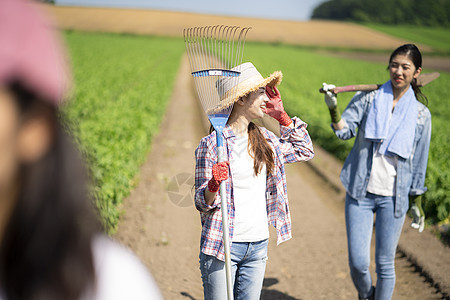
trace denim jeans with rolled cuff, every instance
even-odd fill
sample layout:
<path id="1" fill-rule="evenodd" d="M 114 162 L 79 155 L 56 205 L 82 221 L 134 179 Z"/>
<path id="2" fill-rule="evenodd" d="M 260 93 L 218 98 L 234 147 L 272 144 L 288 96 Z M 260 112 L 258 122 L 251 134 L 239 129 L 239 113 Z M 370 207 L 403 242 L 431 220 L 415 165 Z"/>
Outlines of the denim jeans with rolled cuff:
<path id="1" fill-rule="evenodd" d="M 230 249 L 231 255 L 231 275 L 233 283 L 234 299 L 259 299 L 261 294 L 267 258 L 268 239 L 256 242 L 233 242 Z M 227 299 L 227 290 L 225 268 L 225 263 L 215 257 L 200 253 L 200 268 L 202 277 L 204 292 L 204 299 L 209 300 Z"/>

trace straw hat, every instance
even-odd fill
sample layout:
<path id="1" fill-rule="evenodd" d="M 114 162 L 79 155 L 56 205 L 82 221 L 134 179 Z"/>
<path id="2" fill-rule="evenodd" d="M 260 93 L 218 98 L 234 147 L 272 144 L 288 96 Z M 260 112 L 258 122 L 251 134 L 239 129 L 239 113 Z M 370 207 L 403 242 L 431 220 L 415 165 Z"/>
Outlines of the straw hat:
<path id="1" fill-rule="evenodd" d="M 251 62 L 247 62 L 233 68 L 231 70 L 240 72 L 240 76 L 236 77 L 226 77 L 219 79 L 216 83 L 216 87 L 219 93 L 220 103 L 216 110 L 224 109 L 235 103 L 239 98 L 257 90 L 261 87 L 269 86 L 270 87 L 274 87 L 280 84 L 282 80 L 282 71 L 274 71 L 269 77 L 263 78 L 262 76 Z"/>

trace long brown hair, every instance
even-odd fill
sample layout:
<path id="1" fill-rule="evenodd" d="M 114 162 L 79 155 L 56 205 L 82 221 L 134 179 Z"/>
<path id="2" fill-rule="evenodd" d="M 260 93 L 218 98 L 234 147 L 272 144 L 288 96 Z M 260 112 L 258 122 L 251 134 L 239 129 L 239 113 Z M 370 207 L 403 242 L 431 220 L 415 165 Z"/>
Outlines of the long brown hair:
<path id="1" fill-rule="evenodd" d="M 260 130 L 259 127 L 252 122 L 250 122 L 248 126 L 248 135 L 249 139 L 248 148 L 250 154 L 254 159 L 254 169 L 255 175 L 259 175 L 265 163 L 267 175 L 271 173 L 274 169 L 274 154 L 272 149 Z"/>

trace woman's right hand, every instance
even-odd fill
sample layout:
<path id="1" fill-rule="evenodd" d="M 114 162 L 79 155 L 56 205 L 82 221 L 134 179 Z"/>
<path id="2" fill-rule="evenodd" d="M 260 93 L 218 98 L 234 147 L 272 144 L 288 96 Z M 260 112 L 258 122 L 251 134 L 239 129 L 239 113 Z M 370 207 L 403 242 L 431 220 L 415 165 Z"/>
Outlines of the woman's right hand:
<path id="1" fill-rule="evenodd" d="M 230 162 L 226 161 L 224 162 L 220 162 L 213 165 L 212 170 L 212 177 L 208 183 L 208 190 L 213 193 L 217 192 L 219 190 L 220 184 L 222 181 L 228 179 L 229 175 L 229 170 L 228 172 L 229 167 L 229 163 Z"/>
<path id="2" fill-rule="evenodd" d="M 334 85 L 323 83 L 323 88 L 321 88 L 325 91 L 324 98 L 325 102 L 330 110 L 336 108 L 337 106 L 337 95 L 331 91 L 336 87 Z"/>
<path id="3" fill-rule="evenodd" d="M 325 102 L 329 109 L 331 120 L 333 124 L 333 126 L 336 130 L 340 130 L 344 128 L 345 127 L 345 123 L 341 117 L 341 115 L 338 107 L 337 106 L 337 96 L 333 91 L 334 87 L 336 86 L 324 83 L 323 84 L 323 88 L 322 88 L 325 92 L 324 98 Z"/>

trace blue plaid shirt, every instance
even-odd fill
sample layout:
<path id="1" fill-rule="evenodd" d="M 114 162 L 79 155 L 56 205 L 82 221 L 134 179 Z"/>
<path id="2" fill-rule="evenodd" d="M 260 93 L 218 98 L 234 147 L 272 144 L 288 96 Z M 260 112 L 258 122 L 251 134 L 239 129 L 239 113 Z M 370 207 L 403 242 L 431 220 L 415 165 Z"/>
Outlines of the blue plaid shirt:
<path id="1" fill-rule="evenodd" d="M 277 245 L 291 238 L 291 222 L 287 192 L 286 178 L 284 164 L 300 161 L 306 161 L 312 159 L 314 155 L 312 143 L 309 134 L 306 129 L 307 124 L 294 116 L 293 121 L 294 128 L 281 126 L 281 138 L 263 127 L 259 128 L 274 152 L 275 172 L 267 175 L 266 196 L 266 205 L 269 223 L 277 229 Z M 224 249 L 222 237 L 221 204 L 219 191 L 213 205 L 207 205 L 204 196 L 204 192 L 212 175 L 212 166 L 217 162 L 216 139 L 216 131 L 202 139 L 195 152 L 196 158 L 195 181 L 195 206 L 200 212 L 202 225 L 201 242 L 201 250 L 204 254 L 214 256 L 224 262 Z M 229 239 L 232 242 L 234 227 L 235 210 L 233 196 L 233 185 L 231 176 L 225 181 L 228 207 Z M 229 161 L 231 157 L 236 137 L 228 125 L 223 129 L 224 143 Z"/>

